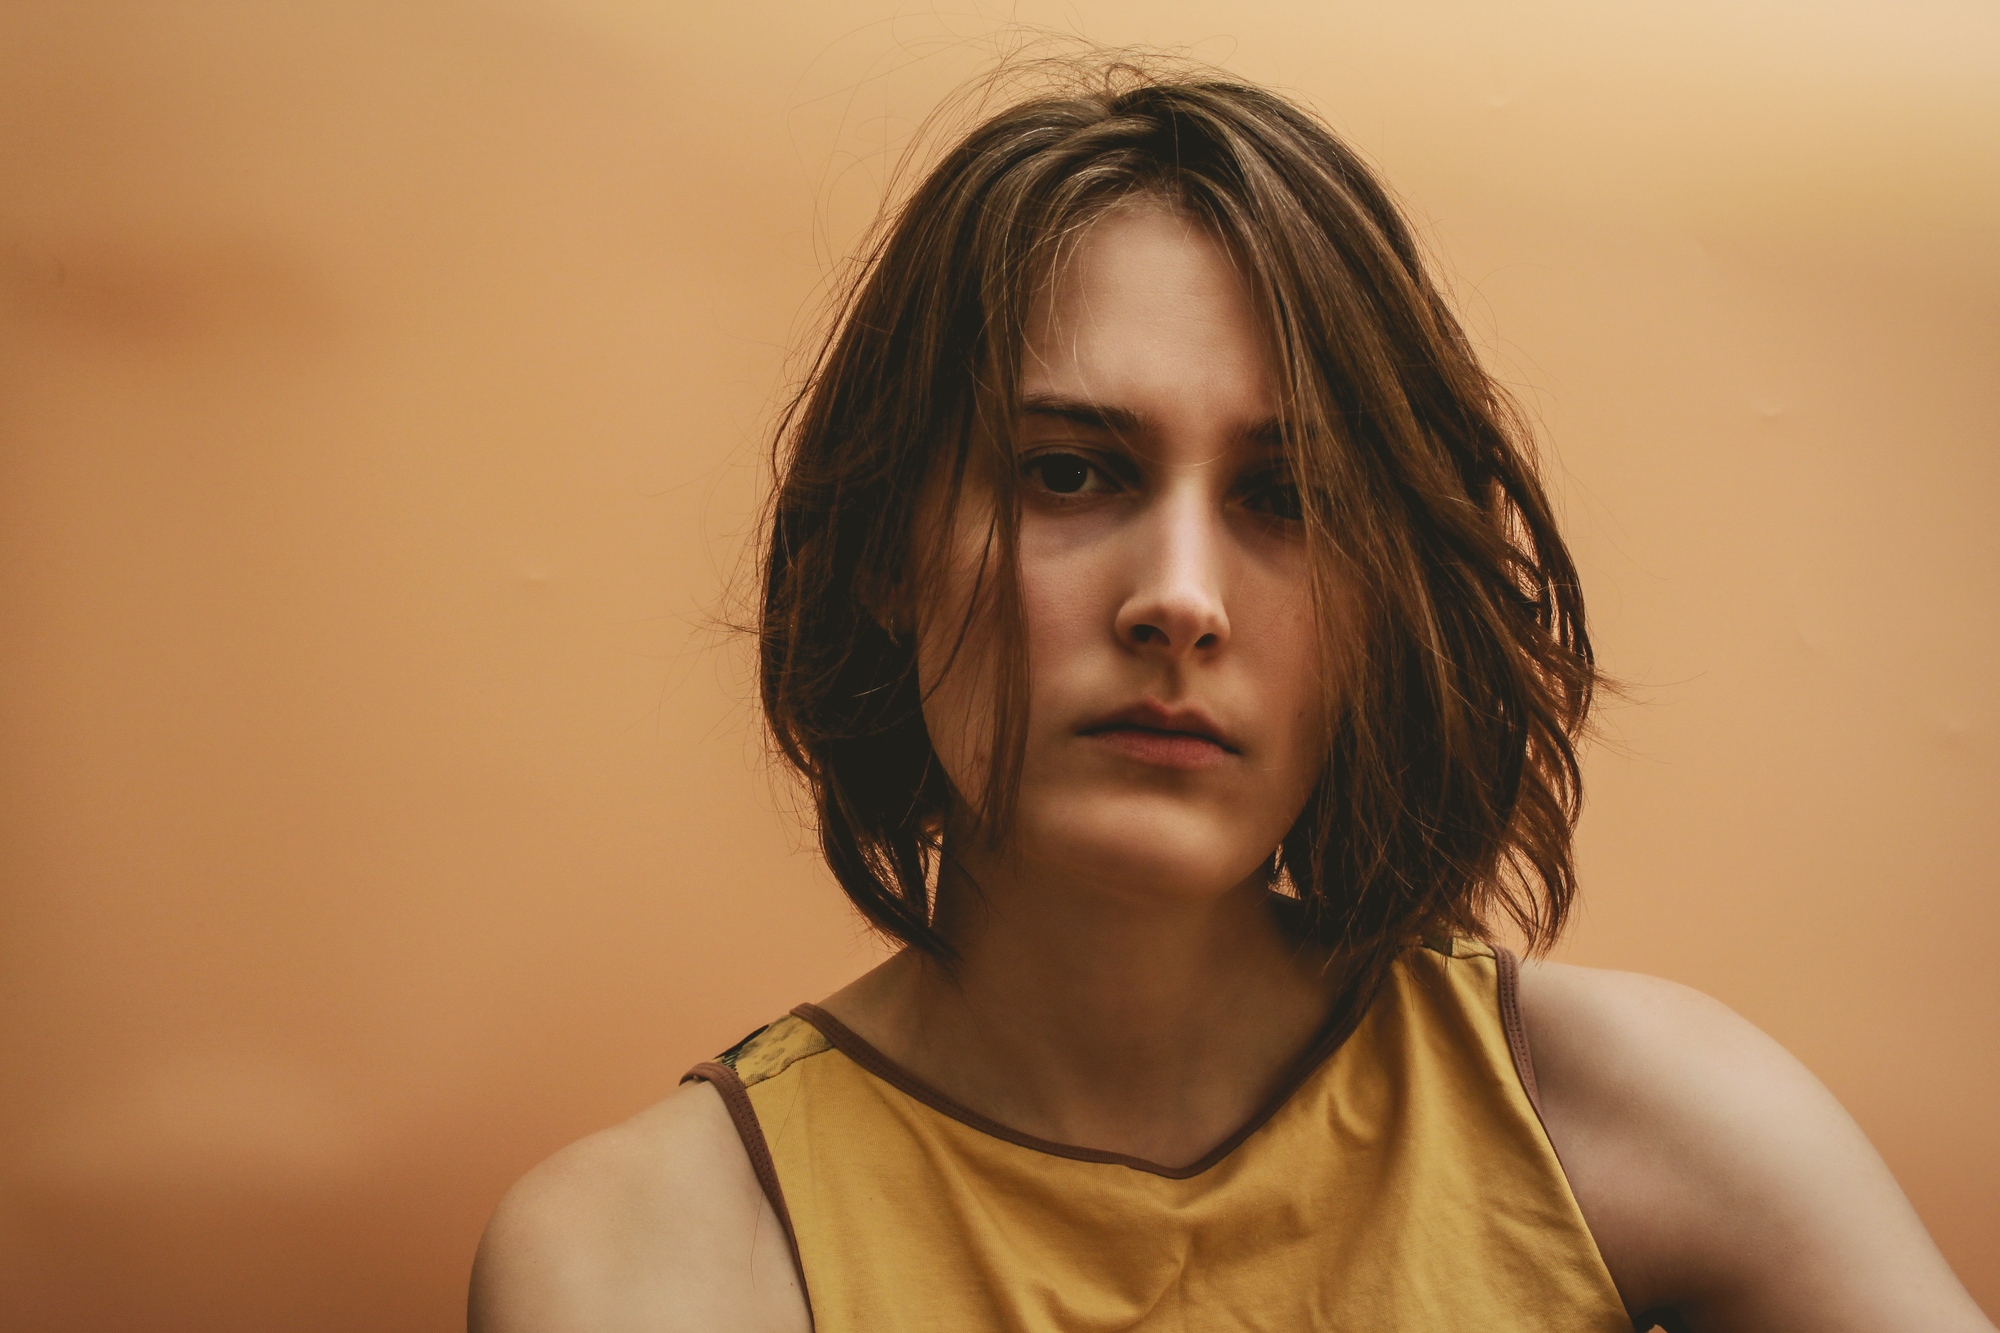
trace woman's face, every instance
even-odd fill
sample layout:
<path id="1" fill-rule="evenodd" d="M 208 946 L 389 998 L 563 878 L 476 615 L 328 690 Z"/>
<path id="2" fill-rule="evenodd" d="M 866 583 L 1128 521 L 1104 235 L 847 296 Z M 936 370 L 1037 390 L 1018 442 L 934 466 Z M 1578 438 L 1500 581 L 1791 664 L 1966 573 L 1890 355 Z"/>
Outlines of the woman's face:
<path id="1" fill-rule="evenodd" d="M 1025 759 L 1010 849 L 1023 864 L 1084 876 L 1121 895 L 1199 897 L 1227 891 L 1258 871 L 1303 807 L 1323 758 L 1320 658 L 1303 533 L 1277 441 L 1275 381 L 1249 294 L 1224 249 L 1196 224 L 1159 205 L 1126 205 L 1095 223 L 1030 319 L 1019 424 L 1019 579 L 1025 614 L 1030 683 Z M 919 636 L 919 663 L 931 740 L 958 792 L 979 793 L 985 779 L 992 702 L 977 631 L 953 664 L 950 653 L 987 539 L 991 486 L 968 476 L 942 586 Z"/>

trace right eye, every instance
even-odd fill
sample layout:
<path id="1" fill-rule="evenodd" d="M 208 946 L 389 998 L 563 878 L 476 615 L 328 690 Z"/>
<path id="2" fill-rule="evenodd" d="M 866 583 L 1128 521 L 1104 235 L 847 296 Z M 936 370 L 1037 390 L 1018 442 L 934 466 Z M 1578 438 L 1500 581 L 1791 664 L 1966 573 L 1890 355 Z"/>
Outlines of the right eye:
<path id="1" fill-rule="evenodd" d="M 1074 453 L 1053 452 L 1035 456 L 1024 463 L 1023 470 L 1045 492 L 1062 497 L 1075 497 L 1111 490 L 1110 481 L 1100 468 L 1087 459 Z"/>

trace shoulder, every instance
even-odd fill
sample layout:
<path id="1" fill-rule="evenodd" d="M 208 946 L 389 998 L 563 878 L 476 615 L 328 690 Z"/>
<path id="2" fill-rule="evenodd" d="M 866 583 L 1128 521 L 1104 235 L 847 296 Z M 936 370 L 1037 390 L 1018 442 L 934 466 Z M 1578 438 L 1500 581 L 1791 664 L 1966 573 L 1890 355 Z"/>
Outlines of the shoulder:
<path id="1" fill-rule="evenodd" d="M 1548 1131 L 1607 1264 L 1633 1311 L 1673 1308 L 1701 1328 L 1882 1330 L 1908 1328 L 1991 1330 L 1937 1252 L 1885 1165 L 1855 1123 L 1812 1074 L 1772 1039 L 1717 1001 L 1683 986 L 1643 975 L 1530 962 L 1521 969 L 1519 998 Z"/>
<path id="2" fill-rule="evenodd" d="M 469 1321 L 473 1333 L 618 1333 L 622 1330 L 738 1330 L 768 1333 L 809 1328 L 806 1308 L 781 1225 L 763 1194 L 720 1095 L 706 1083 L 691 1083 L 632 1120 L 573 1144 L 530 1171 L 505 1195 L 488 1226 L 474 1266 Z"/>

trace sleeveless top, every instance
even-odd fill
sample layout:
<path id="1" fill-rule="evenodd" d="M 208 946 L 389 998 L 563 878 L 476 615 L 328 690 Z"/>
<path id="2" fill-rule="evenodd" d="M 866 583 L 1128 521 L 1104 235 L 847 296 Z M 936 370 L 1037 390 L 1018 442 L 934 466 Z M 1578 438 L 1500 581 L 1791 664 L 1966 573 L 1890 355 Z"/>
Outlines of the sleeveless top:
<path id="1" fill-rule="evenodd" d="M 722 1096 L 759 1180 L 785 1231 L 818 1333 L 1064 1333 L 1340 1330 L 1629 1330 L 1633 1328 L 1540 1120 L 1510 952 L 1451 939 L 1406 951 L 1359 1022 L 1321 1035 L 1265 1110 L 1202 1159 L 1182 1169 L 1036 1139 L 992 1122 L 924 1085 L 823 1011 L 806 1004 L 686 1076 L 710 1081 Z"/>

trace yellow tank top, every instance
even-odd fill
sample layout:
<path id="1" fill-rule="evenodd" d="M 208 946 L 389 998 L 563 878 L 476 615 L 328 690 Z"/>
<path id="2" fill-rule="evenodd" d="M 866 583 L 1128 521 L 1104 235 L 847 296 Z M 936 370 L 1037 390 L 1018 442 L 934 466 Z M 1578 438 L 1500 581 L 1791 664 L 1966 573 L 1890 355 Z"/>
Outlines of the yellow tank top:
<path id="1" fill-rule="evenodd" d="M 984 1119 L 919 1082 L 824 1012 L 805 1005 L 690 1074 L 720 1091 L 794 1252 L 817 1333 L 1093 1333 L 1128 1330 L 1216 1333 L 1238 1330 L 1629 1330 L 1633 1329 L 1538 1117 L 1531 1064 L 1516 1007 L 1514 957 L 1482 944 L 1447 941 L 1408 951 L 1353 1030 L 1324 1034 L 1271 1105 L 1203 1159 L 1183 1169 L 1037 1140 Z"/>

